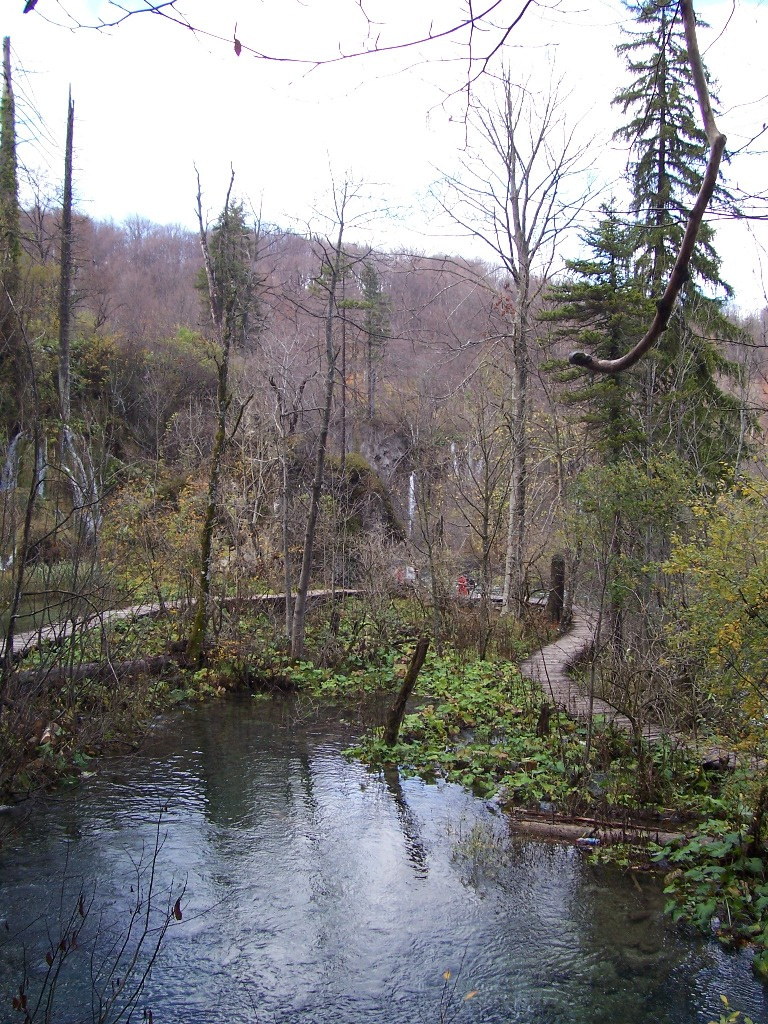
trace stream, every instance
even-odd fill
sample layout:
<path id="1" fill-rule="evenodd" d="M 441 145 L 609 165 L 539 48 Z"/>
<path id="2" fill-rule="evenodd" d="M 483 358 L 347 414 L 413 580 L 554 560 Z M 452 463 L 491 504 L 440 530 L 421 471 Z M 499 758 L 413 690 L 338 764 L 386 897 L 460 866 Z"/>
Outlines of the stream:
<path id="1" fill-rule="evenodd" d="M 278 1024 L 301 1021 L 310 1024 L 439 1024 L 444 1021 L 520 1024 L 703 1024 L 719 1017 L 721 992 L 759 1024 L 768 1022 L 768 996 L 751 974 L 748 953 L 730 954 L 711 942 L 682 933 L 662 920 L 663 897 L 658 880 L 591 865 L 575 847 L 513 835 L 504 817 L 456 786 L 374 774 L 342 755 L 357 726 L 290 700 L 235 697 L 176 713 L 157 723 L 138 754 L 102 762 L 94 776 L 0 818 L 0 1023 L 24 1020 L 11 1006 L 22 982 L 29 1001 L 49 971 L 45 953 L 61 969 L 51 1021 L 61 1024 L 92 1020 L 93 987 L 108 993 L 131 982 L 155 938 L 155 912 L 145 917 L 150 886 L 158 914 L 177 903 L 182 920 L 172 919 L 132 1019 L 165 1024 Z M 106 977 L 122 943 L 131 955 L 145 922 L 150 930 L 132 975 L 122 964 L 111 978 Z M 60 937 L 77 931 L 77 941 L 64 958 L 57 948 Z"/>

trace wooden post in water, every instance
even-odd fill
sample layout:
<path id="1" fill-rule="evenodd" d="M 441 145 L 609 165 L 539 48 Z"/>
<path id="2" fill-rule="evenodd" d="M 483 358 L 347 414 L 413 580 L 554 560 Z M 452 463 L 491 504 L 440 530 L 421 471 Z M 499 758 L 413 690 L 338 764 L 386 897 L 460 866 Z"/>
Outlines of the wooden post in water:
<path id="1" fill-rule="evenodd" d="M 422 635 L 418 641 L 407 672 L 395 701 L 389 713 L 384 732 L 384 741 L 387 746 L 392 746 L 396 743 L 408 700 L 413 690 L 428 650 L 430 641 L 428 636 Z"/>

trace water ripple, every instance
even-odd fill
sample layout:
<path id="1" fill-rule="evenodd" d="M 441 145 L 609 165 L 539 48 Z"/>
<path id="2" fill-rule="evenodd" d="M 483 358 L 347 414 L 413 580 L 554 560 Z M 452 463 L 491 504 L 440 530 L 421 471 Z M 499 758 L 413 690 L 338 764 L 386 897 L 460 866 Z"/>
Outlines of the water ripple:
<path id="1" fill-rule="evenodd" d="M 9 1020 L 10 987 L 18 976 L 22 944 L 46 943 L 42 917 L 52 920 L 83 885 L 90 885 L 99 907 L 124 909 L 146 881 L 156 843 L 156 890 L 173 896 L 184 887 L 183 921 L 170 931 L 141 1002 L 165 1022 L 276 1022 L 421 1024 L 460 1016 L 468 1021 L 588 1024 L 702 1024 L 716 1014 L 721 990 L 756 1019 L 768 1019 L 768 1005 L 744 957 L 728 956 L 712 945 L 684 940 L 661 923 L 659 890 L 645 878 L 639 888 L 617 875 L 587 867 L 576 849 L 521 840 L 508 834 L 505 822 L 457 787 L 373 775 L 340 754 L 347 738 L 334 722 L 301 724 L 283 706 L 244 701 L 211 705 L 154 734 L 142 754 L 110 767 L 74 793 L 59 795 L 0 850 L 0 894 L 9 926 L 0 953 L 3 988 L 0 1021 Z M 83 976 L 72 983 L 73 999 L 82 999 Z"/>

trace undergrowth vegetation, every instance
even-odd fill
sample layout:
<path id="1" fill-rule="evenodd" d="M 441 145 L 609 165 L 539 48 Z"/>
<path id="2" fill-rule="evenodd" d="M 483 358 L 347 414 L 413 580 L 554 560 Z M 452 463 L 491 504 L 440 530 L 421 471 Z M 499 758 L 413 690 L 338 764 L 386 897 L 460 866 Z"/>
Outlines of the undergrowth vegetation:
<path id="1" fill-rule="evenodd" d="M 754 945 L 753 970 L 764 980 L 768 980 L 768 865 L 759 827 L 755 827 L 756 818 L 750 798 L 753 781 L 739 773 L 729 784 L 730 798 L 722 802 L 723 818 L 707 818 L 685 836 L 657 850 L 655 860 L 667 869 L 664 890 L 668 897 L 665 911 L 676 921 L 687 923 L 705 934 L 711 934 L 727 947 Z"/>
<path id="2" fill-rule="evenodd" d="M 596 847 L 595 855 L 629 867 L 633 860 L 632 844 L 641 839 L 667 877 L 668 913 L 731 945 L 754 944 L 757 972 L 768 973 L 768 883 L 762 825 L 768 800 L 758 772 L 707 770 L 684 742 L 647 744 L 596 717 L 589 726 L 548 707 L 539 687 L 521 676 L 516 664 L 552 635 L 544 620 L 498 622 L 486 658 L 478 658 L 473 640 L 472 609 L 456 607 L 446 624 L 452 643 L 429 651 L 395 744 L 384 743 L 384 723 L 425 626 L 418 603 L 395 597 L 373 612 L 365 601 L 354 599 L 313 609 L 307 628 L 308 658 L 293 660 L 281 628 L 279 606 L 252 603 L 220 607 L 203 668 L 193 670 L 184 666 L 185 615 L 169 608 L 165 615 L 97 623 L 95 628 L 77 630 L 56 646 L 43 644 L 18 662 L 19 680 L 29 679 L 28 713 L 15 733 L 1 737 L 3 754 L 0 771 L 5 792 L 22 795 L 55 781 L 72 780 L 92 770 L 96 756 L 136 744 L 149 720 L 175 706 L 243 689 L 263 693 L 292 692 L 307 704 L 331 702 L 344 710 L 359 708 L 360 735 L 348 753 L 377 770 L 396 769 L 429 781 L 439 779 L 462 785 L 506 810 L 612 830 L 626 845 Z M 69 665 L 84 671 L 56 677 L 65 646 Z M 650 842 L 661 832 L 686 834 L 664 846 Z"/>
<path id="3" fill-rule="evenodd" d="M 521 677 L 514 664 L 494 660 L 463 662 L 454 655 L 429 656 L 420 676 L 415 710 L 406 716 L 398 743 L 390 748 L 383 743 L 379 731 L 373 730 L 350 752 L 375 767 L 392 764 L 430 780 L 440 778 L 469 787 L 482 796 L 496 796 L 503 804 L 538 812 L 575 816 L 589 814 L 600 820 L 620 821 L 640 817 L 650 822 L 677 821 L 712 812 L 718 801 L 718 785 L 685 749 L 661 744 L 647 750 L 610 725 L 595 724 L 588 748 L 587 726 L 555 711 L 550 714 L 546 728 L 542 728 L 540 688 Z"/>

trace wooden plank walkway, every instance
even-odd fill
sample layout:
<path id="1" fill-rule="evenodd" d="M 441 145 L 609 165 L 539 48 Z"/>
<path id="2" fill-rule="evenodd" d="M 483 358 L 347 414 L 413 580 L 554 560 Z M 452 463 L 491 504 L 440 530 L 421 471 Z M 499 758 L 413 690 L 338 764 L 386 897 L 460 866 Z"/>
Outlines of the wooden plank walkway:
<path id="1" fill-rule="evenodd" d="M 607 702 L 598 698 L 589 699 L 589 695 L 584 693 L 570 673 L 571 667 L 590 650 L 594 642 L 595 630 L 594 618 L 584 609 L 574 607 L 570 631 L 533 654 L 520 665 L 520 671 L 523 676 L 539 684 L 554 706 L 565 711 L 574 718 L 583 719 L 598 715 L 622 730 L 631 733 L 633 729 L 632 721 Z M 657 723 L 650 723 L 643 727 L 643 737 L 651 742 L 656 742 L 668 733 Z"/>
<path id="2" fill-rule="evenodd" d="M 107 610 L 79 619 L 58 621 L 27 631 L 15 634 L 13 640 L 13 654 L 23 654 L 45 642 L 61 642 L 74 633 L 105 625 L 109 622 L 133 618 L 137 619 L 159 613 L 161 609 L 160 604 L 149 603 L 118 609 Z M 0 658 L 5 654 L 5 637 L 0 642 Z M 168 602 L 165 607 L 168 608 L 176 606 L 178 602 Z"/>
<path id="3" fill-rule="evenodd" d="M 588 652 L 594 642 L 595 625 L 593 617 L 584 609 L 576 607 L 573 611 L 571 628 L 566 634 L 533 654 L 520 665 L 520 673 L 540 685 L 544 693 L 556 707 L 579 719 L 599 715 L 626 732 L 633 732 L 631 720 L 603 699 L 594 698 L 591 702 L 570 674 L 571 667 Z M 77 630 L 105 625 L 112 621 L 156 615 L 165 609 L 184 607 L 183 601 L 168 601 L 163 608 L 157 603 L 138 604 L 126 608 L 109 610 L 79 620 L 55 622 L 37 629 L 17 634 L 14 638 L 14 653 L 26 652 L 46 641 L 61 641 Z M 316 590 L 308 592 L 308 600 L 358 595 L 360 591 L 353 588 L 340 588 L 336 590 Z M 652 743 L 664 737 L 676 737 L 657 723 L 647 723 L 643 729 L 643 737 Z M 707 747 L 704 758 L 730 764 L 735 764 L 735 755 L 718 747 Z M 250 596 L 241 600 L 255 604 L 274 605 L 284 601 L 284 594 L 270 593 Z M 4 652 L 5 640 L 0 638 L 0 658 Z"/>
<path id="4" fill-rule="evenodd" d="M 183 608 L 187 606 L 186 601 L 165 601 L 163 606 L 152 602 L 130 606 L 125 608 L 108 610 L 75 620 L 57 621 L 33 630 L 18 633 L 14 635 L 13 646 L 14 654 L 23 654 L 45 642 L 60 642 L 75 633 L 98 627 L 102 628 L 111 622 L 128 619 L 138 619 L 158 614 L 166 610 Z M 341 588 L 334 590 L 310 590 L 307 594 L 308 601 L 328 598 L 333 596 L 340 597 L 357 595 L 360 591 L 352 588 Z M 239 599 L 243 603 L 271 605 L 282 603 L 285 597 L 282 593 L 269 593 L 258 595 L 252 595 Z M 5 639 L 0 637 L 0 659 L 5 654 Z"/>

